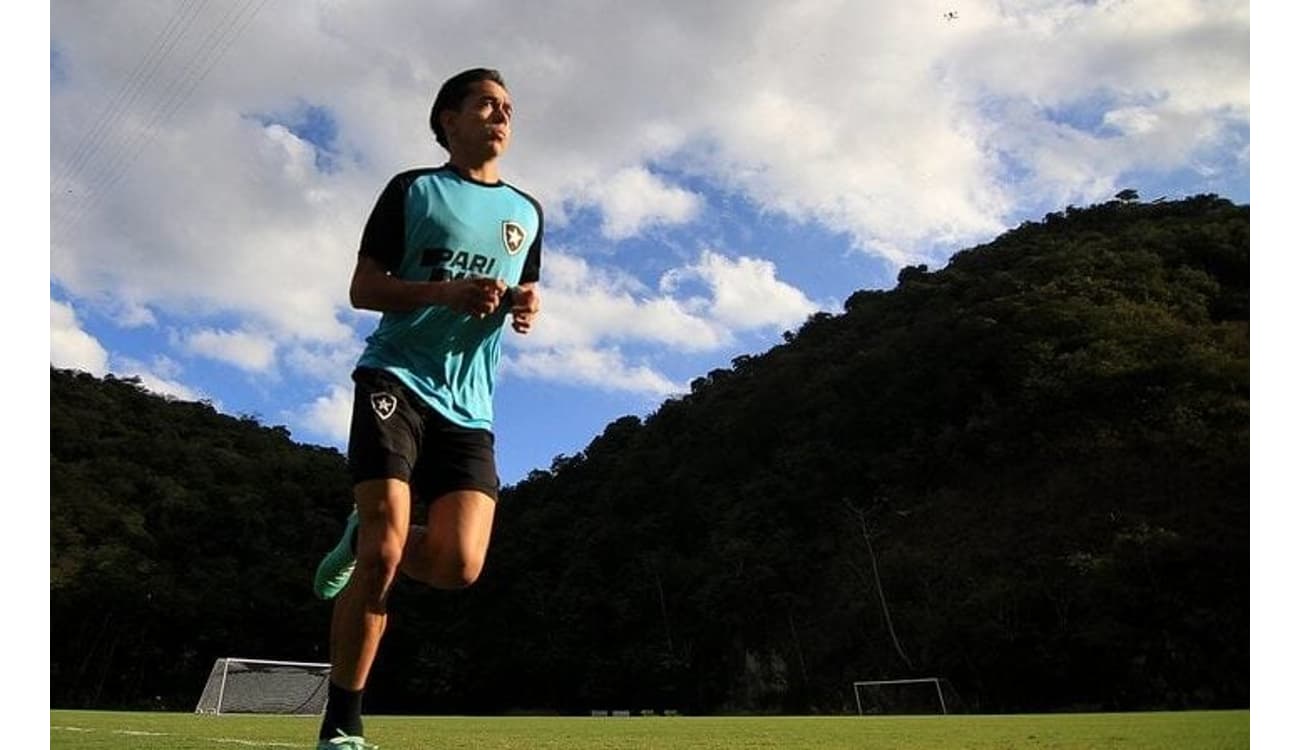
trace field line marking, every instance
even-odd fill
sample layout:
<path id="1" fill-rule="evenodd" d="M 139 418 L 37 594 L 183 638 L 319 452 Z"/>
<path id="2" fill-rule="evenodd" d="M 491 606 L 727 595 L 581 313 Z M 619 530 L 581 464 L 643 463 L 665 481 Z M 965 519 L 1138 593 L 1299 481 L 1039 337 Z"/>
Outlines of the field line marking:
<path id="1" fill-rule="evenodd" d="M 260 741 L 229 738 L 215 738 L 205 737 L 200 739 L 220 743 L 259 747 L 286 747 L 290 748 L 303 747 L 311 747 L 311 745 L 306 745 L 275 741 Z"/>
<path id="2" fill-rule="evenodd" d="M 261 741 L 231 738 L 200 737 L 195 739 L 223 744 L 231 744 L 254 747 L 279 747 L 290 748 L 311 747 L 310 744 L 299 744 L 275 741 Z M 135 730 L 116 729 L 108 731 L 113 734 L 133 736 L 174 736 L 170 733 Z M 57 730 L 75 732 L 91 733 L 97 731 L 92 728 L 58 725 L 52 725 L 50 730 Z"/>

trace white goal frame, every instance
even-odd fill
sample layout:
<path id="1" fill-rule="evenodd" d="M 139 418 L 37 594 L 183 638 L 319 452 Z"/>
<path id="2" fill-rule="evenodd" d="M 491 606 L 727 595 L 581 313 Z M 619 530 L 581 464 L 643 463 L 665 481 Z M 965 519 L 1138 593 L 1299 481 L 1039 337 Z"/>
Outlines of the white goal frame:
<path id="1" fill-rule="evenodd" d="M 326 670 L 321 681 L 327 681 L 331 663 L 306 662 L 253 659 L 233 657 L 219 657 L 215 662 L 196 706 L 195 713 L 200 714 L 222 715 L 226 688 L 231 663 L 284 667 L 298 667 L 315 670 Z M 215 702 L 205 700 L 215 686 L 216 692 Z M 321 715 L 324 711 L 324 700 L 322 700 L 319 713 L 307 715 Z"/>
<path id="2" fill-rule="evenodd" d="M 894 680 L 858 681 L 853 682 L 853 690 L 859 716 L 864 715 L 859 688 L 863 686 L 874 686 L 933 683 L 938 697 L 939 706 L 943 715 L 948 715 L 947 705 L 941 685 L 942 678 L 930 677 L 928 678 L 898 679 Z"/>

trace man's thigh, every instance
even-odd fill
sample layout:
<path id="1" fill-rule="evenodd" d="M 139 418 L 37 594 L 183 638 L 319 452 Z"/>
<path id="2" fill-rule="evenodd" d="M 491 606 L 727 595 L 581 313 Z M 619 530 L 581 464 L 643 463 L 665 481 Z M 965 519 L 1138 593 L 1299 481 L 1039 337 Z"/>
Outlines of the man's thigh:
<path id="1" fill-rule="evenodd" d="M 427 532 L 435 550 L 462 559 L 476 571 L 481 568 L 489 545 L 496 507 L 496 501 L 485 493 L 475 490 L 458 490 L 440 495 L 429 504 Z"/>

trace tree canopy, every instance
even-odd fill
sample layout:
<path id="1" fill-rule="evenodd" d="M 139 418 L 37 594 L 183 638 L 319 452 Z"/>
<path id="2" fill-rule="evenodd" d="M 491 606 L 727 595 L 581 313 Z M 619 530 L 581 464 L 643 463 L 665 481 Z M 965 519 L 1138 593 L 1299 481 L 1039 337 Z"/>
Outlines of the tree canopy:
<path id="1" fill-rule="evenodd" d="M 703 375 L 651 414 L 618 418 L 577 455 L 561 456 L 503 492 L 487 568 L 479 584 L 461 593 L 434 592 L 403 581 L 367 699 L 368 710 L 424 713 L 655 707 L 691 712 L 833 712 L 852 709 L 851 681 L 936 675 L 951 681 L 971 711 L 1228 707 L 1248 705 L 1249 209 L 1211 195 L 1151 204 L 1118 197 L 1113 202 L 1054 213 L 958 254 L 943 268 L 904 267 L 894 289 L 855 292 L 841 314 L 817 313 L 773 348 Z M 293 443 L 285 429 L 148 394 L 137 382 L 51 370 L 51 702 L 60 707 L 191 707 L 216 656 L 323 660 L 330 607 L 311 598 L 309 579 L 318 557 L 334 542 L 350 500 L 344 459 L 337 451 Z"/>

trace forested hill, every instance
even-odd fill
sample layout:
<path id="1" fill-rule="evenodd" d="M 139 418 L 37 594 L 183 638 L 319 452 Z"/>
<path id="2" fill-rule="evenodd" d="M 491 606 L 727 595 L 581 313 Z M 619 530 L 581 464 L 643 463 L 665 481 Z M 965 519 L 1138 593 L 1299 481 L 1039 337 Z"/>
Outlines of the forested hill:
<path id="1" fill-rule="evenodd" d="M 169 400 L 146 392 L 137 381 L 51 370 L 51 697 L 53 707 L 167 707 L 192 710 L 216 656 L 327 662 L 321 641 L 328 628 L 328 610 L 311 600 L 310 579 L 319 555 L 337 540 L 349 491 L 345 460 L 337 451 L 295 444 L 284 427 L 264 428 L 251 418 L 239 419 L 219 414 L 210 405 Z"/>
<path id="2" fill-rule="evenodd" d="M 839 315 L 818 314 L 772 349 L 708 374 L 646 418 L 617 419 L 578 456 L 562 456 L 504 493 L 487 569 L 475 588 L 449 595 L 401 585 L 367 705 L 404 712 L 674 708 L 688 712 L 853 710 L 852 681 L 931 676 L 949 679 L 966 709 L 988 711 L 1248 706 L 1249 209 L 1210 195 L 1165 203 L 1114 202 L 1048 216 L 955 256 L 944 269 L 905 268 L 894 290 L 856 292 Z M 309 571 L 339 525 L 347 479 L 338 453 L 292 445 L 284 433 L 142 394 L 132 384 L 52 372 L 52 672 L 54 705 L 142 705 L 154 695 L 187 709 L 214 657 L 320 658 L 329 608 L 310 600 Z"/>

